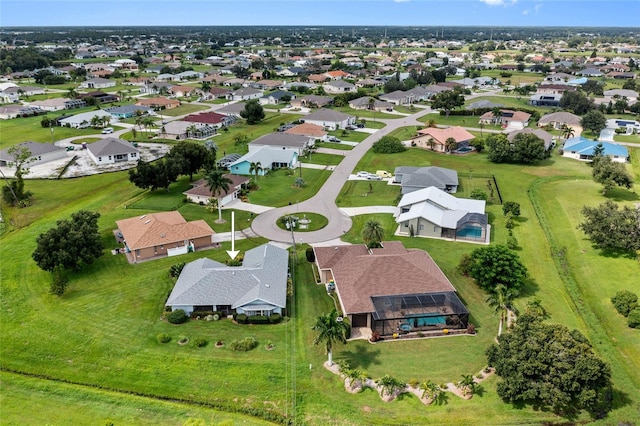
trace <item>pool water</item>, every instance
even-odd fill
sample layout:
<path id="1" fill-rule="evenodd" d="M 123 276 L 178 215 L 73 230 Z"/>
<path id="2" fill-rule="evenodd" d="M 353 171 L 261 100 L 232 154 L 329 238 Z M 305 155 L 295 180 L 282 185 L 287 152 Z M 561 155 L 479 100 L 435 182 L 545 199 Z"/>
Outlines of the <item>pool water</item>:
<path id="1" fill-rule="evenodd" d="M 457 231 L 456 230 L 456 235 L 457 237 L 468 238 L 474 238 L 478 239 L 482 237 L 482 230 L 481 228 L 471 227 L 467 227 L 469 228 L 464 228 Z"/>

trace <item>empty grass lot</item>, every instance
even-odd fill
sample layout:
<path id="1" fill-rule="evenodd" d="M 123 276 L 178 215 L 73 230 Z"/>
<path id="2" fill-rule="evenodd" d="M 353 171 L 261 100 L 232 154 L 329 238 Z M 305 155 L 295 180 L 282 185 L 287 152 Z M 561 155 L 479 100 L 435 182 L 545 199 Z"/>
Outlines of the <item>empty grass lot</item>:
<path id="1" fill-rule="evenodd" d="M 307 155 L 300 157 L 300 160 L 304 163 L 308 163 L 324 165 L 338 165 L 345 157 L 341 155 L 321 153 L 312 153 L 311 156 Z"/>
<path id="2" fill-rule="evenodd" d="M 316 194 L 319 189 L 330 175 L 330 171 L 302 168 L 302 174 L 305 184 L 300 188 L 295 186 L 295 181 L 300 175 L 300 169 L 292 170 L 276 170 L 270 171 L 265 177 L 259 177 L 257 182 L 259 189 L 248 194 L 249 202 L 261 205 L 280 207 L 306 200 Z"/>

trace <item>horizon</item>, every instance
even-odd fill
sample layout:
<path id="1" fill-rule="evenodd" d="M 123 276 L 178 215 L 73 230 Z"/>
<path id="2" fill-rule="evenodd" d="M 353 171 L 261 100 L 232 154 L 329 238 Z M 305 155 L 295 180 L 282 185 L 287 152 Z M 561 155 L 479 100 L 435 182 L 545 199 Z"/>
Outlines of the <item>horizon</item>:
<path id="1" fill-rule="evenodd" d="M 263 0 L 190 0 L 186 1 L 160 0 L 153 2 L 145 0 L 86 0 L 1 0 L 0 26 L 4 28 L 45 27 L 172 27 L 176 26 L 199 27 L 267 26 L 276 27 L 306 27 L 310 26 L 333 27 L 432 27 L 451 26 L 460 27 L 565 28 L 638 28 L 640 4 L 637 0 L 598 0 L 581 2 L 569 0 L 458 0 L 448 1 L 426 0 L 277 0 L 273 1 Z"/>

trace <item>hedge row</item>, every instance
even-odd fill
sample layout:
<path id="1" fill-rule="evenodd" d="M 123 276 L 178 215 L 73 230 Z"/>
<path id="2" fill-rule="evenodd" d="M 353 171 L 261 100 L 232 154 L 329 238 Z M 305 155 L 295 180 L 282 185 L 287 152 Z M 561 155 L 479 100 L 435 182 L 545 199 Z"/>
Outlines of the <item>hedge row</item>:
<path id="1" fill-rule="evenodd" d="M 245 314 L 235 314 L 234 318 L 238 324 L 275 324 L 281 322 L 282 318 L 280 314 L 274 313 L 269 316 L 261 315 L 256 315 L 248 316 Z"/>

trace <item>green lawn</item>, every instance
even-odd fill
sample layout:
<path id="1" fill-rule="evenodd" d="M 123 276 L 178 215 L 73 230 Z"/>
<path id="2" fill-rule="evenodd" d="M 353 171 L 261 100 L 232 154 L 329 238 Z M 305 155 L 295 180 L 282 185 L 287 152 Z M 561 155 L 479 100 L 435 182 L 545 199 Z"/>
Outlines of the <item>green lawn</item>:
<path id="1" fill-rule="evenodd" d="M 371 135 L 368 133 L 356 131 L 340 130 L 335 131 L 328 131 L 329 135 L 335 136 L 340 139 L 344 141 L 361 142 L 365 139 Z"/>
<path id="2" fill-rule="evenodd" d="M 307 154 L 299 158 L 304 163 L 308 163 L 326 165 L 337 165 L 343 160 L 344 156 L 332 154 L 320 153 L 312 153 L 310 157 Z"/>
<path id="3" fill-rule="evenodd" d="M 371 120 L 375 121 L 375 119 L 397 119 L 398 115 L 391 114 L 374 111 L 366 110 L 356 110 L 349 107 L 337 107 L 332 109 L 357 117 L 359 119 L 366 118 L 367 122 Z"/>
<path id="4" fill-rule="evenodd" d="M 194 113 L 208 109 L 208 107 L 200 105 L 190 104 L 184 104 L 183 104 L 175 108 L 162 110 L 161 113 L 164 116 L 168 116 L 173 117 L 181 115 Z"/>
<path id="5" fill-rule="evenodd" d="M 315 146 L 319 148 L 329 148 L 334 149 L 343 150 L 347 151 L 353 149 L 353 146 L 351 145 L 339 143 L 325 142 L 321 142 L 319 143 L 315 143 Z"/>
<path id="6" fill-rule="evenodd" d="M 309 232 L 316 231 L 323 228 L 328 225 L 328 220 L 326 217 L 316 213 L 310 212 L 296 212 L 296 213 L 279 218 L 277 224 L 279 228 L 285 230 L 291 229 L 286 227 L 289 220 L 289 216 L 297 218 L 293 220 L 306 220 L 310 221 L 306 224 L 306 228 L 301 227 L 302 224 L 297 224 L 294 230 L 297 232 Z"/>
<path id="7" fill-rule="evenodd" d="M 429 122 L 430 120 L 434 120 L 437 125 L 457 126 L 479 128 L 479 116 L 459 116 L 451 115 L 447 117 L 438 113 L 432 113 L 420 117 L 419 120 L 425 123 Z M 498 130 L 502 130 L 500 126 L 495 125 L 491 124 L 486 124 L 484 129 Z"/>
<path id="8" fill-rule="evenodd" d="M 106 423 L 107 419 L 117 424 L 183 424 L 187 417 L 201 418 L 207 423 L 226 421 L 242 424 L 247 417 L 214 412 L 207 407 L 295 419 L 295 424 L 438 424 L 525 424 L 565 423 L 569 420 L 527 406 L 517 407 L 504 403 L 496 396 L 497 377 L 482 383 L 482 392 L 466 402 L 450 394 L 446 405 L 425 407 L 412 395 L 386 404 L 370 389 L 354 396 L 345 392 L 340 379 L 320 366 L 326 358 L 322 345 L 313 345 L 315 318 L 334 306 L 323 286 L 317 286 L 304 255 L 305 246 L 299 246 L 294 270 L 295 290 L 287 308 L 291 321 L 272 326 L 240 326 L 227 321 L 191 321 L 177 327 L 160 320 L 164 302 L 173 284 L 167 273 L 170 265 L 206 256 L 222 262 L 231 243 L 224 243 L 222 248 L 130 265 L 120 256 L 105 255 L 81 271 L 70 273 L 70 284 L 64 297 L 48 295 L 49 277 L 30 260 L 37 236 L 81 208 L 100 212 L 100 232 L 107 249 L 115 244 L 112 233 L 116 220 L 140 214 L 130 206 L 167 209 L 182 201 L 182 189 L 190 187 L 184 178 L 172 186 L 168 194 L 153 194 L 129 184 L 125 171 L 69 180 L 28 180 L 25 188 L 35 193 L 33 205 L 23 210 L 2 206 L 7 229 L 0 237 L 1 320 L 0 354 L 3 424 Z M 640 338 L 612 308 L 609 299 L 619 289 L 637 290 L 638 263 L 635 259 L 599 253 L 577 228 L 583 204 L 595 205 L 605 200 L 598 185 L 591 182 L 589 165 L 557 156 L 533 166 L 491 164 L 483 153 L 459 157 L 412 148 L 404 153 L 386 155 L 366 154 L 356 169 L 392 171 L 398 165 L 435 165 L 457 169 L 462 181 L 459 196 L 487 182 L 477 174 L 495 174 L 504 199 L 520 202 L 522 214 L 513 231 L 521 246 L 518 252 L 532 276 L 514 305 L 522 311 L 527 301 L 538 296 L 551 315 L 550 321 L 581 330 L 592 342 L 598 354 L 611 364 L 613 373 L 614 409 L 607 418 L 592 423 L 605 425 L 637 421 L 640 398 Z M 396 225 L 391 214 L 356 216 L 345 240 L 361 244 L 360 229 L 371 216 L 381 221 L 389 239 L 400 239 L 407 247 L 426 249 L 456 287 L 477 328 L 478 335 L 424 340 L 336 345 L 334 356 L 361 368 L 375 378 L 387 373 L 402 380 L 456 381 L 464 374 L 476 374 L 486 363 L 484 352 L 495 336 L 498 321 L 485 302 L 486 295 L 456 269 L 462 255 L 476 249 L 478 245 L 421 238 L 392 237 Z M 276 171 L 258 179 L 259 189 L 248 196 L 253 203 L 281 206 L 309 198 L 325 180 L 329 172 L 302 169 L 306 186 L 299 190 L 292 186 L 299 171 Z M 362 197 L 370 182 L 348 182 L 340 193 L 341 205 L 357 205 L 386 204 L 394 197 L 386 183 L 372 181 L 373 193 Z M 255 336 L 262 344 L 249 354 L 213 346 L 215 340 L 228 341 L 249 335 Z M 488 205 L 494 243 L 504 243 L 507 235 L 499 204 Z M 191 204 L 179 206 L 187 219 L 216 219 L 201 206 Z M 632 191 L 614 190 L 609 197 L 625 204 L 640 201 Z M 210 341 L 203 349 L 175 343 L 180 335 Z M 557 266 L 551 247 L 566 246 L 566 270 Z M 639 149 L 632 149 L 630 170 L 637 178 L 640 174 Z M 265 241 L 259 239 L 235 241 L 242 252 Z M 156 342 L 157 333 L 168 333 L 173 340 L 165 345 Z M 236 226 L 252 218 L 236 212 Z M 273 351 L 263 350 L 267 339 L 276 345 Z M 24 372 L 39 378 L 22 377 L 9 371 Z M 590 422 L 585 415 L 571 422 Z"/>
<path id="9" fill-rule="evenodd" d="M 478 101 L 484 100 L 503 105 L 504 108 L 509 109 L 519 109 L 523 108 L 529 110 L 535 110 L 539 112 L 541 116 L 552 111 L 552 109 L 543 107 L 533 106 L 528 104 L 529 96 L 505 96 L 496 96 L 478 97 L 470 100 L 465 103 L 465 106 Z"/>
<path id="10" fill-rule="evenodd" d="M 341 207 L 356 207 L 382 205 L 395 205 L 400 193 L 401 187 L 398 185 L 388 185 L 386 181 L 374 181 L 354 180 L 346 182 L 336 200 L 336 204 Z M 359 170 L 370 170 L 372 173 L 383 169 L 364 168 Z M 385 169 L 392 173 L 394 169 Z"/>
<path id="11" fill-rule="evenodd" d="M 423 127 L 420 126 L 407 126 L 396 129 L 390 133 L 389 132 L 389 136 L 397 138 L 402 141 L 410 140 L 417 135 L 417 131 Z"/>
<path id="12" fill-rule="evenodd" d="M 386 124 L 378 121 L 366 120 L 365 122 L 365 126 L 366 128 L 377 129 L 385 128 Z M 363 119 L 359 120 L 362 121 L 362 120 Z"/>
<path id="13" fill-rule="evenodd" d="M 616 134 L 615 136 L 614 134 L 614 139 L 616 142 L 635 143 L 640 144 L 640 136 L 639 134 L 633 135 L 620 135 Z"/>

